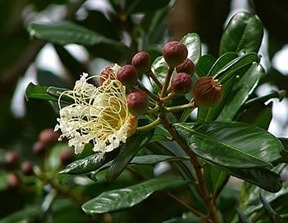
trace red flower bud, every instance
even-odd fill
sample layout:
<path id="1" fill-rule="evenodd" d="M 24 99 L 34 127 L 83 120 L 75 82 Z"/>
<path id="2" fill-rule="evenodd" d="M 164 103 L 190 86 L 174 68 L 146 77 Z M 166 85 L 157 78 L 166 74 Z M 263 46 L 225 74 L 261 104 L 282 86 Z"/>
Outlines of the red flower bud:
<path id="1" fill-rule="evenodd" d="M 21 165 L 21 170 L 24 175 L 28 176 L 33 175 L 34 172 L 33 167 L 34 165 L 32 161 L 28 160 L 26 161 L 24 161 Z"/>
<path id="2" fill-rule="evenodd" d="M 4 158 L 5 166 L 5 167 L 9 169 L 13 169 L 17 168 L 20 160 L 19 154 L 15 151 L 10 151 L 6 153 Z"/>
<path id="3" fill-rule="evenodd" d="M 191 75 L 193 72 L 195 68 L 195 66 L 191 59 L 186 58 L 184 62 L 177 66 L 176 69 L 177 73 L 186 73 Z"/>
<path id="4" fill-rule="evenodd" d="M 187 58 L 188 52 L 187 48 L 185 45 L 178 41 L 172 41 L 165 44 L 162 50 L 163 56 L 169 67 L 175 67 L 180 64 Z"/>
<path id="5" fill-rule="evenodd" d="M 129 87 L 137 83 L 138 76 L 137 71 L 134 66 L 130 65 L 125 65 L 119 69 L 117 73 L 117 78 L 124 86 Z"/>
<path id="6" fill-rule="evenodd" d="M 48 149 L 46 145 L 46 144 L 41 141 L 36 141 L 38 142 L 34 143 L 33 147 L 33 151 L 34 155 L 39 156 L 39 157 L 44 155 L 47 149 Z"/>
<path id="7" fill-rule="evenodd" d="M 192 89 L 192 80 L 190 75 L 186 73 L 177 73 L 173 78 L 171 82 L 171 89 L 177 94 L 182 95 L 187 93 L 191 91 Z"/>
<path id="8" fill-rule="evenodd" d="M 13 191 L 17 189 L 20 185 L 22 181 L 21 180 L 19 176 L 15 173 L 8 175 L 7 182 L 6 181 L 7 188 L 8 190 Z"/>
<path id="9" fill-rule="evenodd" d="M 68 149 L 64 149 L 66 150 L 62 150 L 60 153 L 60 158 L 61 164 L 65 166 L 72 162 L 74 159 L 74 155 L 72 151 Z"/>
<path id="10" fill-rule="evenodd" d="M 194 100 L 195 106 L 199 106 L 210 107 L 215 105 L 216 104 L 221 101 L 222 97 L 222 86 L 218 80 L 216 80 L 212 77 L 202 77 L 198 79 L 196 83 L 193 91 L 194 95 Z"/>
<path id="11" fill-rule="evenodd" d="M 39 141 L 43 142 L 46 146 L 50 147 L 57 143 L 58 139 L 60 134 L 56 132 L 51 128 L 49 128 L 42 130 L 39 134 Z"/>
<path id="12" fill-rule="evenodd" d="M 149 100 L 147 94 L 142 90 L 135 90 L 131 92 L 126 96 L 126 97 L 129 110 L 133 115 L 140 115 L 145 114 L 148 108 L 148 104 Z"/>
<path id="13" fill-rule="evenodd" d="M 133 56 L 131 63 L 136 69 L 139 74 L 148 72 L 150 70 L 151 66 L 151 60 L 149 54 L 146 52 L 139 52 Z"/>

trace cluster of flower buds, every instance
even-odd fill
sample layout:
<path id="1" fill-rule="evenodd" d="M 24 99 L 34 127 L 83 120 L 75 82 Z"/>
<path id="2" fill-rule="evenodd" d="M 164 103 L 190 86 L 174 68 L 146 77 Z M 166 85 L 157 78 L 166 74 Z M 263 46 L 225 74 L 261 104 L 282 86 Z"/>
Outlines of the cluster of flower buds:
<path id="1" fill-rule="evenodd" d="M 23 184 L 23 177 L 27 176 L 26 177 L 34 175 L 34 168 L 35 164 L 30 160 L 21 160 L 20 156 L 17 151 L 11 150 L 12 151 L 7 151 L 4 157 L 4 168 L 10 173 L 7 178 L 6 185 L 7 185 L 7 189 L 12 191 L 17 189 L 21 185 Z M 47 152 L 56 144 L 58 140 L 59 134 L 55 132 L 52 128 L 48 128 L 41 131 L 38 136 L 38 140 L 33 146 L 33 153 L 39 160 L 41 162 Z M 59 155 L 60 163 L 64 166 L 68 164 L 73 161 L 74 155 L 70 148 L 66 150 L 62 150 Z"/>
<path id="2" fill-rule="evenodd" d="M 161 97 L 169 98 L 169 94 L 174 95 L 184 95 L 188 93 L 193 93 L 194 99 L 194 106 L 200 106 L 209 107 L 218 103 L 222 97 L 222 88 L 220 82 L 211 77 L 199 77 L 195 84 L 192 81 L 192 76 L 195 70 L 195 65 L 191 59 L 187 58 L 188 54 L 188 49 L 184 44 L 178 41 L 172 41 L 165 44 L 162 49 L 163 57 L 169 68 L 167 76 L 169 76 L 166 85 L 162 83 L 157 79 L 157 75 L 154 74 L 151 69 L 151 60 L 149 54 L 146 52 L 139 52 L 133 56 L 131 63 L 123 66 L 119 68 L 114 78 L 118 80 L 128 89 L 126 98 L 129 110 L 132 114 L 136 116 L 145 114 L 149 109 L 149 101 L 151 98 L 150 92 L 143 86 L 140 88 L 138 79 L 139 75 L 145 74 L 155 82 L 158 86 L 167 89 L 160 89 L 161 94 L 155 96 L 161 99 Z M 100 75 L 111 78 L 111 73 L 107 67 Z M 153 96 L 152 100 L 156 98 Z"/>

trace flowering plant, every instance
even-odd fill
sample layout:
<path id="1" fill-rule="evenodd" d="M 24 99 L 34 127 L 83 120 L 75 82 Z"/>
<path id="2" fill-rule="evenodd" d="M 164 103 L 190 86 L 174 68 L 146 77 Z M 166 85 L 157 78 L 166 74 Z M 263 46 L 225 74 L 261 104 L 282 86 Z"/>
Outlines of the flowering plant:
<path id="1" fill-rule="evenodd" d="M 139 213 L 144 222 L 205 222 L 209 223 L 232 222 L 275 222 L 287 222 L 286 204 L 279 201 L 288 197 L 288 185 L 283 176 L 287 160 L 287 139 L 278 138 L 267 131 L 271 118 L 271 108 L 264 104 L 270 99 L 283 97 L 282 92 L 274 92 L 266 95 L 256 96 L 255 91 L 265 73 L 264 69 L 260 62 L 261 57 L 258 53 L 264 31 L 258 16 L 242 12 L 235 15 L 228 24 L 222 35 L 218 58 L 208 55 L 202 55 L 200 37 L 195 33 L 189 33 L 179 41 L 171 41 L 162 45 L 159 57 L 153 57 L 145 50 L 132 55 L 131 63 L 118 65 L 113 63 L 97 74 L 83 73 L 71 89 L 29 84 L 26 90 L 26 98 L 48 100 L 58 113 L 54 136 L 57 135 L 60 151 L 75 151 L 75 159 L 53 169 L 51 174 L 45 172 L 45 165 L 34 168 L 34 175 L 53 188 L 49 193 L 53 201 L 57 193 L 72 200 L 89 216 L 99 222 L 139 222 Z M 43 31 L 47 25 L 39 24 L 30 24 L 30 34 L 52 41 L 51 36 Z M 250 109 L 259 105 L 264 114 L 251 117 L 248 122 L 247 115 L 251 116 Z M 83 33 L 88 35 L 93 42 L 93 34 L 83 29 Z M 72 31 L 78 32 L 79 27 L 69 24 Z M 144 213 L 140 211 L 140 207 L 146 208 Z M 240 31 L 241 39 L 236 38 Z M 80 41 L 85 42 L 89 37 Z"/>

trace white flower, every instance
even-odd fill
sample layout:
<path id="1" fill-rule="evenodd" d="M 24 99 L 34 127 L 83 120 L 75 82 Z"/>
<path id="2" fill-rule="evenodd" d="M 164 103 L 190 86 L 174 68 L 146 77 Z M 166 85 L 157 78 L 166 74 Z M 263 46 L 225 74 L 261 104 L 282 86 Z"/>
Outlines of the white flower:
<path id="1" fill-rule="evenodd" d="M 97 76 L 88 77 L 88 74 L 84 73 L 82 77 L 77 81 L 73 90 L 63 92 L 59 98 L 60 117 L 56 120 L 60 123 L 55 126 L 55 131 L 61 130 L 62 134 L 59 138 L 59 141 L 66 137 L 69 140 L 67 145 L 75 147 L 75 153 L 81 153 L 87 143 L 93 143 L 93 151 L 97 152 L 102 155 L 107 152 L 111 151 L 119 146 L 121 142 L 125 143 L 128 136 L 132 134 L 135 129 L 136 121 L 136 117 L 135 117 L 129 113 L 125 93 L 125 88 L 120 81 L 110 77 L 103 82 L 98 88 L 86 81 Z M 73 99 L 74 103 L 65 107 L 61 107 L 61 98 L 65 96 Z"/>

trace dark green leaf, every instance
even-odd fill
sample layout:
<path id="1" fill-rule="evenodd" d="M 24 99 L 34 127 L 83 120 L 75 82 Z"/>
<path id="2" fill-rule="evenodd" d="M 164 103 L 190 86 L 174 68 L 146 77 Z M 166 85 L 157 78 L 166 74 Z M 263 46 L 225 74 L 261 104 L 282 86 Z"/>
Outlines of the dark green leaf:
<path id="1" fill-rule="evenodd" d="M 250 125 L 242 123 L 220 123 L 216 122 L 214 123 L 180 123 L 174 125 L 176 130 L 184 142 L 199 156 L 208 161 L 224 167 L 235 168 L 272 167 L 272 162 L 278 161 L 281 157 L 280 152 L 283 148 L 281 142 L 275 137 L 263 129 Z"/>
<path id="2" fill-rule="evenodd" d="M 29 23 L 28 30 L 31 36 L 33 36 L 62 45 L 69 44 L 71 43 L 84 45 L 88 46 L 97 44 L 102 43 L 110 44 L 114 46 L 118 46 L 122 45 L 121 43 L 111 39 L 105 37 L 100 34 L 79 25 L 66 21 L 51 24 Z"/>
<path id="3" fill-rule="evenodd" d="M 30 98 L 39 99 L 49 100 L 53 101 L 57 101 L 57 98 L 47 93 L 48 86 L 39 86 L 32 84 L 34 83 L 29 83 L 29 84 L 26 89 L 25 96 L 25 97 L 28 101 Z"/>
<path id="4" fill-rule="evenodd" d="M 250 54 L 245 54 L 238 57 L 234 59 L 227 64 L 219 70 L 219 66 L 215 71 L 217 70 L 219 71 L 213 76 L 216 78 L 220 78 L 220 81 L 222 85 L 223 97 L 221 101 L 216 105 L 209 108 L 204 107 L 200 107 L 198 111 L 198 121 L 212 121 L 216 120 L 216 119 L 221 112 L 233 87 L 236 82 L 239 77 L 240 79 L 245 72 L 246 71 L 242 69 L 255 62 L 258 62 L 258 55 L 257 55 L 253 53 L 248 53 Z M 217 61 L 220 62 L 222 61 Z"/>
<path id="5" fill-rule="evenodd" d="M 37 216 L 43 213 L 43 210 L 41 206 L 37 205 L 32 205 L 34 206 L 28 206 L 7 216 L 7 217 L 0 219 L 0 223 L 12 223 L 24 221 L 22 220 L 25 219 Z"/>
<path id="6" fill-rule="evenodd" d="M 254 63 L 241 78 L 233 87 L 232 91 L 231 91 L 226 103 L 217 119 L 217 120 L 222 121 L 232 121 L 234 117 L 237 113 L 238 111 L 248 98 L 251 93 L 253 92 L 257 85 L 261 77 L 264 76 L 265 72 L 262 66 L 259 64 Z"/>
<path id="7" fill-rule="evenodd" d="M 61 183 L 66 176 L 69 175 L 74 175 L 88 173 L 92 171 L 97 169 L 106 163 L 107 161 L 97 154 L 93 154 L 85 158 L 78 160 L 75 161 L 66 166 L 62 171 L 60 171 L 57 177 L 59 182 Z"/>
<path id="8" fill-rule="evenodd" d="M 115 159 L 112 163 L 108 173 L 107 177 L 110 181 L 118 177 L 126 167 L 133 158 L 145 144 L 147 144 L 151 138 L 153 134 L 153 130 L 151 131 L 147 131 L 136 134 L 129 138 L 125 144 L 121 145 L 121 151 L 120 153 Z"/>
<path id="9" fill-rule="evenodd" d="M 284 223 L 284 221 L 279 214 L 276 213 L 271 206 L 264 196 L 260 193 L 260 200 L 263 205 L 264 209 L 265 209 L 266 213 L 271 221 L 273 223 Z"/>
<path id="10" fill-rule="evenodd" d="M 245 168 L 239 169 L 241 168 L 226 168 L 226 172 L 238 178 L 242 179 L 259 187 L 265 190 L 273 193 L 277 192 L 281 189 L 282 185 L 282 183 L 280 175 L 269 170 L 264 168 L 248 168 L 250 169 Z"/>
<path id="11" fill-rule="evenodd" d="M 153 165 L 162 162 L 166 161 L 183 160 L 188 159 L 188 157 L 179 157 L 175 156 L 161 155 L 145 155 L 141 156 L 136 156 L 131 160 L 130 164 L 147 165 Z"/>
<path id="12" fill-rule="evenodd" d="M 201 44 L 200 37 L 195 33 L 190 33 L 186 35 L 181 39 L 181 42 L 187 47 L 188 51 L 188 55 L 187 57 L 191 60 L 192 60 L 194 64 L 197 64 L 201 56 Z"/>
<path id="13" fill-rule="evenodd" d="M 208 73 L 211 68 L 215 62 L 216 59 L 211 55 L 207 54 L 205 55 L 204 55 L 200 57 L 198 62 L 196 66 L 196 71 L 197 75 L 201 77 L 206 76 L 207 76 Z"/>
<path id="14" fill-rule="evenodd" d="M 259 49 L 262 41 L 263 31 L 263 27 L 261 22 L 258 17 L 250 13 L 246 12 L 239 12 L 234 15 L 227 26 L 221 39 L 220 46 L 220 55 L 221 55 L 227 52 L 237 52 L 237 53 L 242 51 L 247 52 L 257 52 Z"/>
<path id="15" fill-rule="evenodd" d="M 227 52 L 219 57 L 215 62 L 209 71 L 207 76 L 215 76 L 217 73 L 218 72 L 230 62 L 238 57 L 238 54 L 234 52 Z"/>
<path id="16" fill-rule="evenodd" d="M 240 223 L 251 223 L 251 222 L 247 216 L 239 209 L 237 209 L 237 213 L 239 218 Z"/>
<path id="17" fill-rule="evenodd" d="M 163 191 L 161 190 L 172 189 L 178 187 L 187 183 L 187 181 L 180 180 L 176 178 L 155 178 L 157 179 L 152 179 L 136 185 L 130 186 L 125 188 L 108 191 L 102 193 L 97 197 L 89 201 L 82 205 L 82 208 L 86 214 L 95 214 L 106 213 L 120 210 L 132 207 L 144 200 L 148 197 L 153 193 L 157 191 Z"/>

